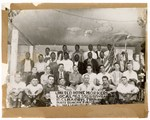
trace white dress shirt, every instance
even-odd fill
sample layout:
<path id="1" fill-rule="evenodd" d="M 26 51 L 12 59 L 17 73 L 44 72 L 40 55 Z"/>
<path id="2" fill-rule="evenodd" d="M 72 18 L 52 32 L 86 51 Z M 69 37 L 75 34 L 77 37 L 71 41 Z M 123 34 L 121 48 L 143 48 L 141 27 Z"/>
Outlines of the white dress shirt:
<path id="1" fill-rule="evenodd" d="M 25 58 L 24 68 L 24 72 L 31 72 L 31 61 L 26 59 Z"/>
<path id="2" fill-rule="evenodd" d="M 26 86 L 26 90 L 27 89 L 33 94 L 31 95 L 35 95 L 36 92 L 41 89 L 43 90 L 43 88 L 41 84 L 39 84 L 35 86 L 32 85 L 32 84 L 28 84 L 30 85 Z"/>
<path id="3" fill-rule="evenodd" d="M 37 62 L 35 65 L 36 69 L 37 67 L 37 72 L 40 72 L 38 73 L 43 72 L 45 71 L 45 68 L 47 64 L 44 62 Z"/>
<path id="4" fill-rule="evenodd" d="M 69 59 L 65 60 L 63 60 L 58 63 L 60 64 L 61 62 L 64 66 L 64 70 L 68 72 L 72 72 L 73 70 L 73 62 Z"/>
<path id="5" fill-rule="evenodd" d="M 42 85 L 46 85 L 48 80 L 48 76 L 51 74 L 46 74 L 46 73 L 42 75 L 40 79 L 41 79 L 41 83 Z"/>
<path id="6" fill-rule="evenodd" d="M 97 76 L 95 73 L 90 73 L 92 74 L 89 74 L 90 79 L 89 82 L 90 85 L 95 85 L 94 82 L 96 80 Z M 85 74 L 83 74 L 82 79 L 84 75 Z M 86 74 L 87 74 L 87 73 L 86 72 Z"/>
<path id="7" fill-rule="evenodd" d="M 85 61 L 88 57 L 88 53 L 91 52 L 92 53 L 92 57 L 93 59 L 97 59 L 97 54 L 93 51 L 86 51 L 88 52 L 84 52 L 83 57 L 84 55 L 84 59 Z"/>
<path id="8" fill-rule="evenodd" d="M 104 52 L 105 59 L 109 54 L 111 52 L 108 50 Z"/>
<path id="9" fill-rule="evenodd" d="M 123 74 L 123 76 L 126 76 L 128 81 L 130 80 L 128 79 L 136 79 L 138 83 L 139 81 L 137 75 L 137 73 L 136 72 L 132 70 L 132 71 L 127 70 L 127 72 L 126 70 Z"/>
<path id="10" fill-rule="evenodd" d="M 84 83 L 80 84 L 77 88 L 76 91 L 90 91 L 94 90 L 94 85 L 88 84 L 86 85 Z"/>
<path id="11" fill-rule="evenodd" d="M 124 85 L 121 83 L 120 83 L 117 88 L 117 91 L 120 93 L 125 93 L 123 94 L 132 93 L 136 93 L 140 90 L 135 86 L 130 84 Z"/>
<path id="12" fill-rule="evenodd" d="M 140 63 L 136 61 L 133 61 L 133 70 L 138 71 L 140 68 Z"/>

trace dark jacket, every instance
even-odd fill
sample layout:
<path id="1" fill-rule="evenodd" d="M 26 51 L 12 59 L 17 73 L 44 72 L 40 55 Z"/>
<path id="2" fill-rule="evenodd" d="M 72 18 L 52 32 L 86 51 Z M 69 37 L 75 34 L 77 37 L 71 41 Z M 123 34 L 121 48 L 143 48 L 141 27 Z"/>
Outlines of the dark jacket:
<path id="1" fill-rule="evenodd" d="M 21 62 L 20 70 L 23 74 L 24 70 L 25 59 L 21 61 Z M 34 64 L 33 60 L 30 59 L 31 69 L 31 71 L 34 66 Z"/>
<path id="2" fill-rule="evenodd" d="M 69 86 L 70 85 L 69 78 L 69 73 L 65 71 L 63 72 L 64 78 L 66 81 L 66 85 Z M 54 74 L 55 85 L 58 85 L 59 83 L 59 71 L 56 71 Z"/>
<path id="3" fill-rule="evenodd" d="M 78 70 L 80 74 L 82 74 L 86 73 L 84 65 L 84 63 L 79 61 L 78 64 Z M 73 66 L 75 63 L 76 62 L 73 62 Z"/>
<path id="4" fill-rule="evenodd" d="M 92 58 L 91 63 L 93 70 L 94 73 L 98 73 L 98 64 L 96 60 L 94 58 L 93 60 Z M 84 62 L 85 69 L 86 71 L 87 66 L 89 63 L 88 64 L 88 60 L 87 58 Z"/>
<path id="5" fill-rule="evenodd" d="M 97 58 L 99 58 L 98 51 L 95 51 L 95 52 L 97 56 Z M 100 52 L 101 52 L 101 51 L 100 50 Z"/>

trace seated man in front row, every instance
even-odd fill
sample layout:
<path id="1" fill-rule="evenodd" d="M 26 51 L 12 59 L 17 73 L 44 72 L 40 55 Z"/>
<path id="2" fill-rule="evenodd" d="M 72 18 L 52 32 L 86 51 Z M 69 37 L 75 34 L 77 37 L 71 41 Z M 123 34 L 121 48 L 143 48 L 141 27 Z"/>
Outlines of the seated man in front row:
<path id="1" fill-rule="evenodd" d="M 93 85 L 95 84 L 91 84 L 89 83 L 90 77 L 88 73 L 87 73 L 83 75 L 83 83 L 79 85 L 78 86 L 76 90 L 77 91 L 91 91 L 96 90 L 96 86 Z"/>
<path id="2" fill-rule="evenodd" d="M 50 93 L 52 91 L 57 91 L 58 89 L 57 85 L 55 85 L 54 80 L 54 76 L 53 75 L 49 75 L 48 78 L 47 83 L 43 86 L 43 90 L 41 100 L 42 106 L 48 106 L 46 107 L 51 106 L 51 102 Z"/>
<path id="3" fill-rule="evenodd" d="M 138 94 L 139 90 L 135 85 L 130 83 L 130 82 L 129 80 L 129 84 L 126 76 L 122 76 L 121 81 L 122 82 L 118 85 L 117 90 L 119 94 L 119 98 L 120 102 L 127 103 L 129 103 L 133 101 L 136 101 L 137 97 L 137 92 Z"/>
<path id="4" fill-rule="evenodd" d="M 38 78 L 34 77 L 31 81 L 31 83 L 30 84 L 26 86 L 25 91 L 24 100 L 24 104 L 29 107 L 36 106 L 37 106 L 38 103 L 37 102 L 40 98 L 40 96 L 43 90 L 43 88 L 41 84 L 39 84 Z"/>
<path id="5" fill-rule="evenodd" d="M 106 91 L 108 95 L 107 94 L 106 98 L 102 99 L 101 103 L 104 104 L 114 104 L 116 101 L 115 102 L 116 98 L 116 87 L 114 85 L 110 84 L 109 80 L 107 76 L 103 76 L 102 79 L 103 83 L 104 84 L 100 85 L 100 89 L 105 90 Z"/>
<path id="6" fill-rule="evenodd" d="M 21 81 L 21 79 L 22 79 L 20 74 L 18 71 L 15 75 L 15 78 L 13 82 L 8 85 L 8 98 L 10 106 L 11 107 L 15 108 L 13 107 L 19 107 L 20 109 L 22 101 L 23 92 L 26 86 L 24 82 Z"/>

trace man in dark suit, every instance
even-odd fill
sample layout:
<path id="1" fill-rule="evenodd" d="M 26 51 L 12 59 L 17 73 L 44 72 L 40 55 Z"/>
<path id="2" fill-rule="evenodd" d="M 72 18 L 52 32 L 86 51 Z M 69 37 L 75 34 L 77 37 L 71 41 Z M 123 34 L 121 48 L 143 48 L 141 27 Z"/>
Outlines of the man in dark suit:
<path id="1" fill-rule="evenodd" d="M 64 78 L 66 82 L 66 85 L 69 86 L 70 85 L 69 78 L 69 73 L 65 71 L 64 70 L 64 65 L 62 63 L 58 65 L 58 70 L 54 73 L 54 77 L 55 83 L 57 86 L 59 83 L 60 78 Z"/>
<path id="2" fill-rule="evenodd" d="M 92 65 L 93 71 L 94 73 L 98 73 L 98 64 L 96 60 L 92 58 L 92 53 L 90 51 L 88 54 L 88 58 L 84 61 L 84 65 L 86 69 L 88 64 L 89 66 L 89 64 Z"/>
<path id="3" fill-rule="evenodd" d="M 100 58 L 101 46 L 99 43 L 97 46 L 97 51 L 95 51 L 97 55 L 97 59 L 99 59 Z"/>
<path id="4" fill-rule="evenodd" d="M 80 58 L 78 54 L 77 53 L 74 57 L 73 65 L 76 65 L 78 68 L 78 70 L 80 74 L 84 74 L 85 72 L 84 64 L 80 61 L 79 62 L 79 58 Z"/>

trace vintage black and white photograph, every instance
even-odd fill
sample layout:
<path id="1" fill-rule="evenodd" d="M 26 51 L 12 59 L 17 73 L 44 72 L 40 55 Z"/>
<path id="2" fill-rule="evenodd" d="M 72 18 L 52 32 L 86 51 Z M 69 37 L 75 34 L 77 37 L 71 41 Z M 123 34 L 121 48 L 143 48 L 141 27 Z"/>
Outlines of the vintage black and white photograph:
<path id="1" fill-rule="evenodd" d="M 8 73 L 6 78 L 7 88 L 7 96 L 6 98 L 7 108 L 21 108 L 44 107 L 71 106 L 107 105 L 116 104 L 144 104 L 145 97 L 146 73 L 145 50 L 146 34 L 147 8 L 81 8 L 79 9 L 50 9 L 18 10 L 11 10 L 7 9 L 8 13 Z"/>

